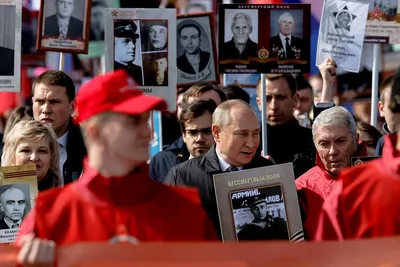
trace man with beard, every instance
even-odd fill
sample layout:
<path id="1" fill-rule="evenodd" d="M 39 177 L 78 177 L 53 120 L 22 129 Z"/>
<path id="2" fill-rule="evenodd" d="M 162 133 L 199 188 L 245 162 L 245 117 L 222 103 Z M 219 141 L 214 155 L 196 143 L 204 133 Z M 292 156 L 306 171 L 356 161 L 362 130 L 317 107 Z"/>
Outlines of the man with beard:
<path id="1" fill-rule="evenodd" d="M 181 46 L 184 48 L 184 53 L 178 57 L 177 62 L 177 67 L 183 72 L 190 74 L 194 74 L 202 72 L 208 65 L 210 58 L 210 53 L 201 50 L 200 47 L 202 39 L 201 38 L 201 32 L 199 27 L 195 21 L 184 21 L 178 29 L 178 33 Z"/>

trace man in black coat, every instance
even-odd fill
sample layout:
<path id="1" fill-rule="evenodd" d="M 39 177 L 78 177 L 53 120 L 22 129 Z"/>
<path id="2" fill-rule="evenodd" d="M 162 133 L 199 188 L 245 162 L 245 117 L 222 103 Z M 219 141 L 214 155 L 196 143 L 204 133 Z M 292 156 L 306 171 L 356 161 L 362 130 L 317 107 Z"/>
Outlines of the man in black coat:
<path id="1" fill-rule="evenodd" d="M 73 17 L 72 13 L 74 9 L 75 0 L 56 0 L 56 7 L 57 13 L 52 16 L 46 17 L 45 21 L 44 30 L 44 36 L 55 37 L 62 39 L 73 39 L 71 40 L 83 39 L 83 21 Z"/>
<path id="2" fill-rule="evenodd" d="M 201 196 L 203 206 L 215 226 L 217 231 L 220 233 L 220 226 L 213 179 L 213 175 L 228 171 L 256 168 L 272 165 L 272 162 L 260 156 L 257 152 L 257 148 L 260 142 L 260 128 L 255 111 L 246 102 L 239 100 L 228 100 L 218 106 L 213 115 L 213 119 L 212 132 L 215 140 L 215 144 L 207 153 L 203 155 L 180 164 L 172 168 L 165 179 L 164 183 L 176 186 L 189 186 L 198 188 Z"/>
<path id="3" fill-rule="evenodd" d="M 0 47 L 0 59 L 1 59 L 3 63 L 1 64 L 0 65 L 0 76 L 13 76 L 14 74 L 14 50 L 12 49 L 7 48 L 3 47 Z"/>

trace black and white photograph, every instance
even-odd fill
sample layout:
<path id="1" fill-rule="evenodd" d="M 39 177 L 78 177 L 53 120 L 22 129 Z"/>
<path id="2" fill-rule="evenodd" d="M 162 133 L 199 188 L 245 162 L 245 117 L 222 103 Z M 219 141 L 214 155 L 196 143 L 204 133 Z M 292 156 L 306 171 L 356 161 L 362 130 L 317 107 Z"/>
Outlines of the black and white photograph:
<path id="1" fill-rule="evenodd" d="M 3 63 L 0 66 L 0 91 L 5 92 L 18 92 L 20 89 L 20 75 L 21 53 L 21 16 L 17 16 L 22 8 L 21 1 L 0 1 L 0 57 Z"/>
<path id="2" fill-rule="evenodd" d="M 212 12 L 213 10 L 213 1 L 211 0 L 190 0 L 186 7 L 183 9 L 181 13 L 186 14 L 195 14 L 199 13 Z"/>
<path id="3" fill-rule="evenodd" d="M 238 241 L 263 240 L 289 240 L 287 226 L 285 205 L 281 185 L 271 186 L 242 191 L 231 192 L 232 209 Z"/>
<path id="4" fill-rule="evenodd" d="M 111 8 L 107 8 L 105 12 L 105 72 L 121 69 L 126 70 L 135 81 L 139 90 L 146 94 L 157 96 L 163 98 L 168 104 L 169 112 L 176 110 L 177 67 L 176 66 L 177 55 L 176 32 L 177 9 L 168 8 L 160 9 Z"/>
<path id="5" fill-rule="evenodd" d="M 38 37 L 38 50 L 42 50 L 66 52 L 87 53 L 88 42 L 91 34 L 90 30 L 91 8 L 92 0 L 42 0 L 41 4 Z"/>
<path id="6" fill-rule="evenodd" d="M 163 51 L 167 51 L 168 45 L 168 20 L 141 20 L 140 25 L 140 30 L 142 45 L 142 51 L 145 52 Z"/>
<path id="7" fill-rule="evenodd" d="M 114 70 L 123 69 L 127 71 L 138 85 L 143 85 L 143 79 L 141 53 L 141 42 L 139 28 L 139 21 L 135 20 L 115 20 L 114 23 Z"/>
<path id="8" fill-rule="evenodd" d="M 191 15 L 179 16 L 177 22 L 177 52 L 178 84 L 179 86 L 192 84 L 200 82 L 205 82 L 216 83 L 217 81 L 215 55 L 216 57 L 216 50 L 215 43 L 212 37 L 213 35 L 214 37 L 213 16 L 212 12 L 200 15 Z"/>

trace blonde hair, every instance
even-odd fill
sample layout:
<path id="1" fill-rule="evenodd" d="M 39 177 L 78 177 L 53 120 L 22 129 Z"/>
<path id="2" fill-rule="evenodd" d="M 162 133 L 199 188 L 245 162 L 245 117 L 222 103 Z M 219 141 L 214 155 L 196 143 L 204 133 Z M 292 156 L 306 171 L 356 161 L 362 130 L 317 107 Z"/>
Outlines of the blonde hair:
<path id="1" fill-rule="evenodd" d="M 1 159 L 2 160 L 1 165 L 4 166 L 11 166 L 15 165 L 16 161 L 16 152 L 18 144 L 23 140 L 28 141 L 36 141 L 43 140 L 49 142 L 50 146 L 51 159 L 49 169 L 52 173 L 55 178 L 55 186 L 61 185 L 60 181 L 59 172 L 59 145 L 57 139 L 57 137 L 52 128 L 38 121 L 20 121 L 13 127 L 7 135 Z"/>

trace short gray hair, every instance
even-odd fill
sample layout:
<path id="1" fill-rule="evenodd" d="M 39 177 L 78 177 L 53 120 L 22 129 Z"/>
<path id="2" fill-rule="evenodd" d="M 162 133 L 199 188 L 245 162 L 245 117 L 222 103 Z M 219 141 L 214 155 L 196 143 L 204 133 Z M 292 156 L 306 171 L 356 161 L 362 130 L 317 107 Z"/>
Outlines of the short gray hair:
<path id="1" fill-rule="evenodd" d="M 347 110 L 343 107 L 335 106 L 321 112 L 316 118 L 312 126 L 312 130 L 313 140 L 315 141 L 316 132 L 319 126 L 323 127 L 327 127 L 346 126 L 348 127 L 351 134 L 355 139 L 356 137 L 357 130 L 355 121 L 353 115 Z"/>
<path id="2" fill-rule="evenodd" d="M 231 119 L 231 110 L 238 107 L 242 107 L 247 108 L 253 111 L 256 116 L 256 113 L 252 107 L 249 104 L 242 100 L 236 99 L 231 99 L 233 100 L 229 100 L 225 101 L 218 106 L 215 110 L 212 116 L 212 124 L 218 126 L 222 129 L 230 123 Z"/>
<path id="3" fill-rule="evenodd" d="M 245 13 L 236 13 L 234 17 L 233 18 L 231 26 L 231 29 L 233 29 L 237 19 L 244 18 L 247 22 L 249 26 L 251 32 L 253 28 L 252 25 L 252 23 L 251 16 Z"/>
<path id="4" fill-rule="evenodd" d="M 281 14 L 278 20 L 278 23 L 280 23 L 283 19 L 287 17 L 291 17 L 294 23 L 294 18 L 292 14 L 288 12 L 283 12 L 285 13 Z"/>

